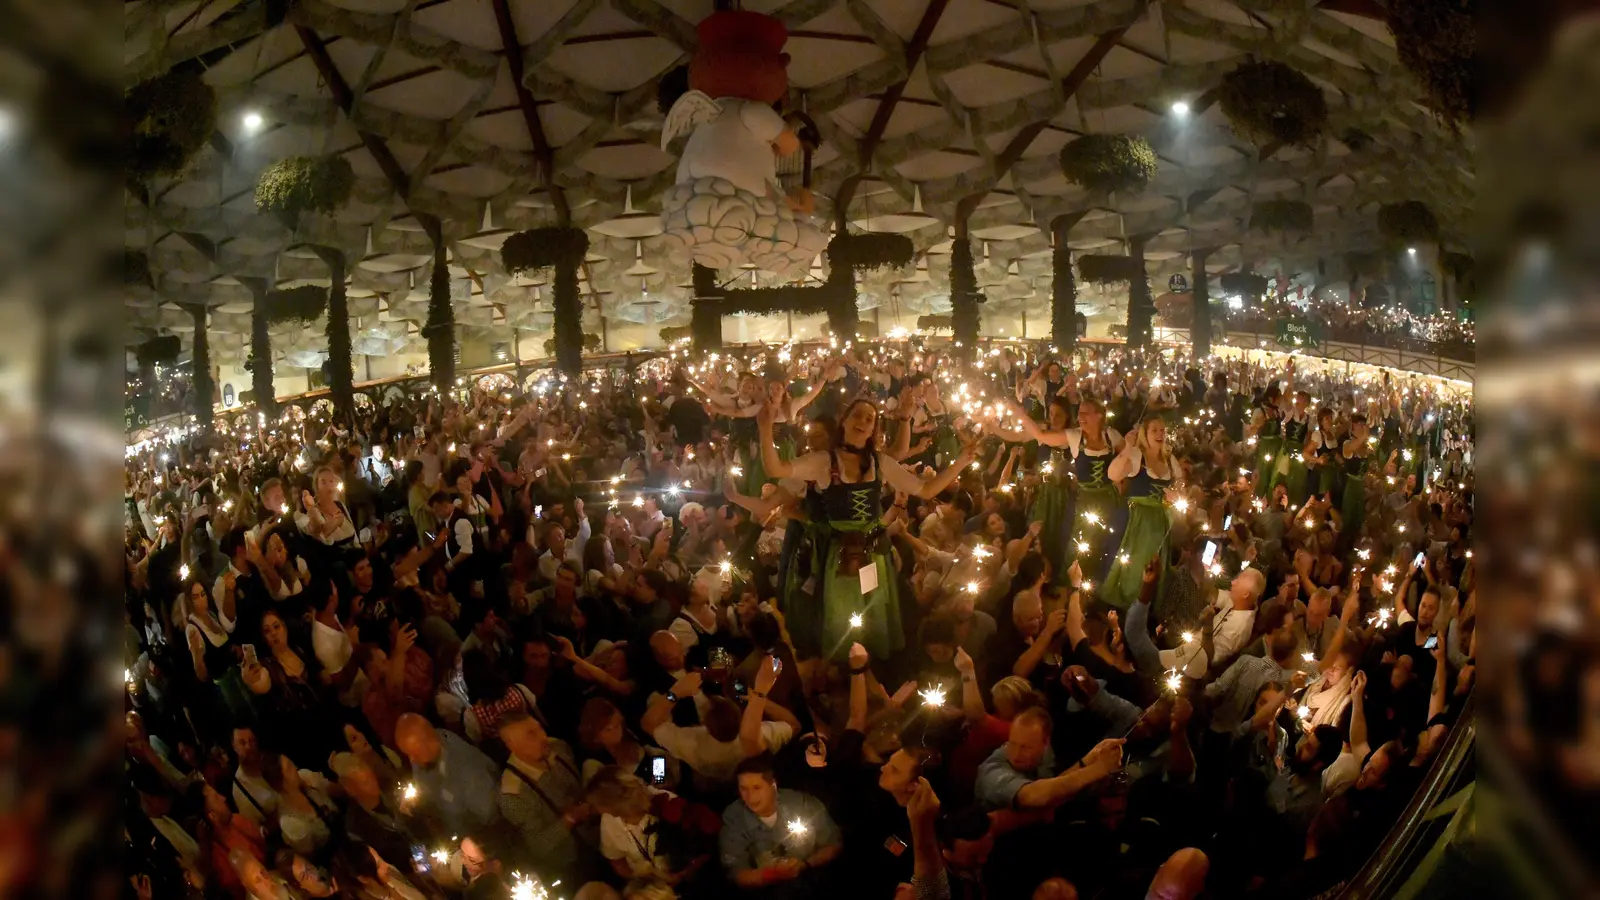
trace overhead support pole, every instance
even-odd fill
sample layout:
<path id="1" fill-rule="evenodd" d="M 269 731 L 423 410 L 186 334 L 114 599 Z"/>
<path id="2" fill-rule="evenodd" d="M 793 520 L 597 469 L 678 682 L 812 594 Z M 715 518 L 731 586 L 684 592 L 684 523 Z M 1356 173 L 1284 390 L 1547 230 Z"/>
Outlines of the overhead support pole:
<path id="1" fill-rule="evenodd" d="M 1206 261 L 1213 248 L 1200 248 L 1192 251 L 1192 298 L 1191 335 L 1193 360 L 1196 364 L 1211 354 L 1211 320 L 1209 306 L 1209 290 Z"/>
<path id="2" fill-rule="evenodd" d="M 1086 211 L 1057 216 L 1050 222 L 1052 238 L 1052 295 L 1051 310 L 1052 344 L 1062 359 L 1070 358 L 1075 350 L 1077 335 L 1076 287 L 1069 243 L 1070 230 L 1087 214 Z"/>
<path id="3" fill-rule="evenodd" d="M 212 431 L 214 414 L 212 399 L 214 384 L 211 373 L 208 332 L 208 309 L 202 303 L 183 306 L 193 319 L 194 333 L 192 344 L 191 387 L 191 400 L 197 427 L 203 433 L 208 434 Z"/>
<path id="4" fill-rule="evenodd" d="M 1129 348 L 1143 348 L 1149 346 L 1151 339 L 1151 324 L 1153 313 L 1153 300 L 1145 269 L 1145 246 L 1150 235 L 1140 234 L 1129 238 L 1129 254 L 1138 270 L 1137 277 L 1130 281 L 1127 317 L 1126 340 Z"/>
<path id="5" fill-rule="evenodd" d="M 277 411 L 274 379 L 272 347 L 268 328 L 266 304 L 271 285 L 265 277 L 239 277 L 239 281 L 251 292 L 253 299 L 251 345 L 252 390 L 257 408 L 269 423 L 275 420 Z"/>
<path id="6" fill-rule="evenodd" d="M 312 250 L 329 268 L 330 288 L 328 295 L 326 334 L 328 345 L 328 380 L 337 419 L 349 425 L 354 419 L 352 346 L 349 322 L 346 279 L 347 261 L 344 253 L 334 248 L 313 245 Z"/>

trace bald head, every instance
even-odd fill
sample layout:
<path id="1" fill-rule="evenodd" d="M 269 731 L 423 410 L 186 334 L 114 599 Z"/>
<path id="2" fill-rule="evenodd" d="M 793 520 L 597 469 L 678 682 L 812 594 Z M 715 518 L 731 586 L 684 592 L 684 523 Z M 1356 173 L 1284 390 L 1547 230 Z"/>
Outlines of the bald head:
<path id="1" fill-rule="evenodd" d="M 1079 896 L 1077 889 L 1072 883 L 1061 877 L 1053 877 L 1040 884 L 1033 893 L 1032 900 L 1078 900 Z"/>
<path id="2" fill-rule="evenodd" d="M 442 750 L 441 743 L 433 726 L 423 717 L 414 713 L 405 713 L 397 720 L 395 732 L 397 746 L 413 764 L 426 766 L 433 764 L 438 758 Z"/>
<path id="3" fill-rule="evenodd" d="M 1195 848 L 1185 848 L 1174 853 L 1159 869 L 1148 890 L 1146 900 L 1192 900 L 1204 890 L 1209 867 L 1209 860 L 1203 852 Z"/>
<path id="4" fill-rule="evenodd" d="M 613 886 L 597 881 L 588 883 L 579 888 L 574 896 L 574 900 L 621 900 L 621 896 Z"/>
<path id="5" fill-rule="evenodd" d="M 1028 638 L 1036 637 L 1043 629 L 1044 617 L 1042 602 L 1038 592 L 1030 589 L 1018 592 L 1013 600 L 1012 613 L 1012 621 L 1019 633 Z"/>
<path id="6" fill-rule="evenodd" d="M 665 671 L 672 672 L 682 670 L 684 666 L 684 650 L 678 638 L 669 631 L 660 630 L 653 633 L 650 638 L 649 645 L 656 661 Z"/>

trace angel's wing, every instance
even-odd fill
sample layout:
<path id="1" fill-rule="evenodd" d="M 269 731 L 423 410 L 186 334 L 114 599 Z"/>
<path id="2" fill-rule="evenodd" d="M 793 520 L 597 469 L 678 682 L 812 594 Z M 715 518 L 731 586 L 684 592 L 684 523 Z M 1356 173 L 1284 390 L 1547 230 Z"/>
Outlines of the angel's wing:
<path id="1" fill-rule="evenodd" d="M 690 90 L 684 94 L 673 104 L 664 121 L 661 140 L 661 149 L 666 150 L 670 142 L 681 134 L 688 133 L 696 126 L 713 121 L 721 112 L 722 108 L 718 102 L 703 92 L 696 90 Z"/>

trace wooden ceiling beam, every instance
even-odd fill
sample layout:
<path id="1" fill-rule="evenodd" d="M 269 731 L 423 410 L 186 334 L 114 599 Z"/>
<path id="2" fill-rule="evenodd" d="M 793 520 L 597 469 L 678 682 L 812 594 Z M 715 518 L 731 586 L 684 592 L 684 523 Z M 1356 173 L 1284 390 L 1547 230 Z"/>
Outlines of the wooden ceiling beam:
<path id="1" fill-rule="evenodd" d="M 903 95 L 911 76 L 926 51 L 935 29 L 950 0 L 930 0 L 910 40 L 905 46 L 905 69 L 908 77 L 885 89 L 866 134 L 858 145 L 858 172 L 843 181 L 834 199 L 835 215 L 841 230 L 847 220 L 847 208 L 861 180 L 871 169 L 876 150 L 882 141 L 895 108 Z"/>
<path id="2" fill-rule="evenodd" d="M 363 144 L 403 202 L 436 245 L 443 245 L 442 227 L 438 216 L 410 208 L 410 178 L 382 138 L 365 130 L 357 129 Z M 293 26 L 305 49 L 337 104 L 352 124 L 354 97 L 353 91 L 326 49 L 326 42 L 309 26 L 296 22 Z"/>
<path id="3" fill-rule="evenodd" d="M 1110 52 L 1117 46 L 1129 27 L 1122 27 L 1101 35 L 1074 67 L 1062 80 L 1063 98 L 1070 99 Z M 1023 127 L 996 157 L 992 185 L 998 185 L 1031 144 L 1048 126 L 1048 120 L 1040 120 Z M 994 187 L 966 196 L 958 203 L 956 213 L 956 228 L 964 231 L 966 220 Z"/>
<path id="4" fill-rule="evenodd" d="M 571 209 L 564 192 L 555 180 L 553 151 L 542 126 L 535 99 L 524 83 L 524 54 L 518 39 L 508 0 L 491 0 L 512 82 L 545 187 L 556 210 L 560 224 L 564 226 L 571 224 Z"/>

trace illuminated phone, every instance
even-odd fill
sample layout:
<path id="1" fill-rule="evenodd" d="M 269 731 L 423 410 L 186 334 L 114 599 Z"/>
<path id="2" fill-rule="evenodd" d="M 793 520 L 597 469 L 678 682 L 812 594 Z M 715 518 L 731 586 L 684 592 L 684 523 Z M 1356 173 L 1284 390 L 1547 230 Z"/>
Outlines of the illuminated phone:
<path id="1" fill-rule="evenodd" d="M 1428 650 L 1436 649 L 1438 645 L 1438 636 L 1435 634 L 1429 636 L 1425 641 L 1423 647 Z"/>
<path id="2" fill-rule="evenodd" d="M 252 644 L 243 644 L 243 655 L 246 662 L 253 666 L 259 664 L 256 647 Z"/>
<path id="3" fill-rule="evenodd" d="M 659 756 L 653 756 L 651 759 L 651 773 L 650 771 L 651 782 L 658 785 L 665 783 L 667 772 L 665 757 Z"/>
<path id="4" fill-rule="evenodd" d="M 1425 558 L 1425 552 L 1418 552 L 1412 562 L 1412 567 L 1417 568 L 1421 566 Z"/>
<path id="5" fill-rule="evenodd" d="M 1203 551 L 1201 560 L 1203 566 L 1210 566 L 1215 555 L 1217 547 L 1217 543 L 1213 541 L 1207 541 Z"/>
<path id="6" fill-rule="evenodd" d="M 1226 516 L 1223 525 L 1223 530 L 1226 531 L 1230 529 L 1231 527 L 1233 516 L 1232 518 L 1231 514 Z"/>

